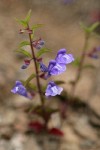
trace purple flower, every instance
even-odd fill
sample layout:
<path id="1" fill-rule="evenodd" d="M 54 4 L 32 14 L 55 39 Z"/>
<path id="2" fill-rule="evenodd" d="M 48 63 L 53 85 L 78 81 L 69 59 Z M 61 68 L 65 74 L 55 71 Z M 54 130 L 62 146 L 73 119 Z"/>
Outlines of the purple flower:
<path id="1" fill-rule="evenodd" d="M 49 63 L 48 67 L 47 67 L 42 63 L 40 63 L 40 68 L 42 72 L 47 72 L 47 76 L 44 76 L 47 78 L 52 75 L 58 75 L 62 73 L 66 70 L 66 65 L 62 64 L 55 63 L 57 62 L 55 60 L 51 60 Z"/>
<path id="2" fill-rule="evenodd" d="M 63 88 L 58 86 L 52 81 L 48 83 L 45 95 L 48 96 L 46 97 L 53 96 L 60 95 L 63 90 Z"/>
<path id="3" fill-rule="evenodd" d="M 58 52 L 56 57 L 55 60 L 51 60 L 49 63 L 48 67 L 47 67 L 42 63 L 40 63 L 40 68 L 42 72 L 48 72 L 47 76 L 45 76 L 46 79 L 52 75 L 58 75 L 66 71 L 66 64 L 68 64 L 72 62 L 73 61 L 74 61 L 73 55 L 71 54 L 66 54 L 66 49 L 60 49 Z"/>
<path id="4" fill-rule="evenodd" d="M 52 60 L 49 62 L 48 69 L 48 75 L 58 75 L 64 72 L 65 70 L 66 72 L 66 68 L 65 64 L 59 64 L 55 61 L 57 60 Z"/>
<path id="5" fill-rule="evenodd" d="M 21 95 L 30 99 L 32 99 L 32 97 L 30 93 L 29 92 L 28 93 L 26 89 L 20 81 L 16 81 L 16 83 L 14 87 L 11 91 L 12 93 Z"/>
<path id="6" fill-rule="evenodd" d="M 42 72 L 48 72 L 48 68 L 41 62 L 40 63 L 40 68 Z"/>
<path id="7" fill-rule="evenodd" d="M 74 58 L 72 54 L 66 54 L 66 49 L 60 49 L 57 54 L 57 55 L 55 59 L 58 64 L 68 64 L 72 62 L 73 60 L 74 62 Z"/>

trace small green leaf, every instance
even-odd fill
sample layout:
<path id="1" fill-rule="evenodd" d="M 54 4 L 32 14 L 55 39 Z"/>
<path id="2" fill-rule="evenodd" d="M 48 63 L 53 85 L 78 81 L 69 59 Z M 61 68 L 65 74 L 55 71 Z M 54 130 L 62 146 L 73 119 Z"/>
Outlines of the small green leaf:
<path id="1" fill-rule="evenodd" d="M 31 83 L 28 83 L 28 87 L 35 91 L 37 90 L 37 87 Z"/>
<path id="2" fill-rule="evenodd" d="M 26 56 L 27 57 L 33 58 L 32 57 L 32 55 L 30 53 L 23 49 L 19 49 L 15 51 L 18 52 Z"/>
<path id="3" fill-rule="evenodd" d="M 91 33 L 92 32 L 100 25 L 100 23 L 99 22 L 96 22 L 89 27 Z"/>
<path id="4" fill-rule="evenodd" d="M 95 66 L 91 64 L 86 64 L 88 65 L 84 65 L 83 68 L 84 69 L 89 69 L 87 68 L 91 69 L 95 69 Z"/>
<path id="5" fill-rule="evenodd" d="M 32 30 L 34 30 L 43 26 L 43 24 L 36 24 L 32 26 Z"/>
<path id="6" fill-rule="evenodd" d="M 65 84 L 65 82 L 60 80 L 56 81 L 54 81 L 57 85 L 64 84 Z"/>
<path id="7" fill-rule="evenodd" d="M 80 25 L 83 30 L 87 33 L 90 33 L 90 29 L 81 22 Z"/>
<path id="8" fill-rule="evenodd" d="M 25 82 L 25 86 L 28 85 L 31 80 L 36 77 L 36 74 L 31 74 Z"/>
<path id="9" fill-rule="evenodd" d="M 76 67 L 80 65 L 80 58 L 79 57 L 75 59 L 76 60 L 72 62 L 72 65 Z"/>
<path id="10" fill-rule="evenodd" d="M 17 19 L 16 17 L 16 21 L 22 25 L 23 27 L 27 28 L 28 27 L 28 23 L 30 19 L 31 15 L 31 11 L 30 9 L 25 19 L 23 20 Z"/>
<path id="11" fill-rule="evenodd" d="M 26 28 L 27 26 L 27 22 L 25 20 L 21 20 L 16 18 L 16 21 L 22 25 L 22 26 Z"/>
<path id="12" fill-rule="evenodd" d="M 38 51 L 36 56 L 39 57 L 43 54 L 44 54 L 51 51 L 52 50 L 45 48 L 43 48 Z"/>
<path id="13" fill-rule="evenodd" d="M 22 46 L 30 45 L 30 42 L 28 41 L 22 41 L 19 45 L 19 47 L 24 47 Z"/>
<path id="14" fill-rule="evenodd" d="M 31 15 L 31 11 L 30 9 L 25 19 L 25 21 L 28 25 Z"/>
<path id="15" fill-rule="evenodd" d="M 21 81 L 26 88 L 29 88 L 35 91 L 37 89 L 36 86 L 37 85 L 33 85 L 32 83 L 27 83 L 27 84 L 26 86 L 26 81 L 22 80 Z"/>

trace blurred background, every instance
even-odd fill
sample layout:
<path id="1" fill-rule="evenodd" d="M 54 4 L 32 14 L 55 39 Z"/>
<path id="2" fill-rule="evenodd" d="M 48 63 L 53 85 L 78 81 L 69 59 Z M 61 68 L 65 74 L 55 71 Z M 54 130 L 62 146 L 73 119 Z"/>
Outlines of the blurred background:
<path id="1" fill-rule="evenodd" d="M 29 150 L 33 149 L 33 148 L 37 150 L 41 149 L 36 142 L 35 137 L 30 137 L 25 135 L 27 128 L 27 123 L 28 121 L 26 113 L 23 110 L 23 105 L 31 105 L 31 102 L 24 98 L 17 95 L 13 95 L 10 91 L 14 84 L 16 80 L 26 79 L 32 71 L 32 67 L 29 68 L 29 70 L 22 71 L 20 68 L 23 62 L 23 58 L 22 55 L 18 55 L 15 51 L 22 40 L 27 39 L 27 35 L 19 35 L 20 25 L 17 23 L 15 18 L 23 19 L 26 15 L 30 8 L 32 11 L 32 15 L 30 24 L 44 24 L 44 26 L 36 31 L 36 37 L 42 37 L 46 43 L 46 47 L 52 50 L 52 53 L 44 55 L 44 62 L 48 65 L 49 60 L 54 58 L 58 50 L 62 48 L 66 48 L 68 52 L 73 54 L 75 58 L 80 57 L 84 43 L 84 33 L 80 25 L 81 21 L 88 26 L 96 21 L 100 21 L 100 0 L 27 0 L 4 0 L 0 2 L 0 150 Z M 92 111 L 88 115 L 82 111 L 82 115 L 78 112 L 70 112 L 67 119 L 62 128 L 64 132 L 64 142 L 60 146 L 62 150 L 100 150 L 100 145 L 99 141 L 100 137 L 100 59 L 92 59 L 87 57 L 85 60 L 85 63 L 89 63 L 94 65 L 96 69 L 84 69 L 80 80 L 75 91 L 75 95 L 79 97 L 88 107 Z M 68 82 L 74 80 L 77 72 L 77 67 L 75 67 L 70 64 L 67 68 L 67 71 L 63 74 L 54 78 L 62 81 L 63 80 L 67 83 L 63 85 L 65 91 L 70 92 L 71 86 Z M 89 51 L 95 47 L 100 47 L 100 28 L 97 35 L 90 38 L 88 48 Z M 59 119 L 55 115 L 56 120 L 54 124 L 58 125 Z M 51 146 L 51 150 L 55 149 Z"/>

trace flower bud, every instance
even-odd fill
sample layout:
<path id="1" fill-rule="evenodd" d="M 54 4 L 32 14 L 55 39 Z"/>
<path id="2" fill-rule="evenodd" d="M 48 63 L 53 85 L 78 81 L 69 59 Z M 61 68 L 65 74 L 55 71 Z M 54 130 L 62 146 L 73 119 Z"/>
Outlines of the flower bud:
<path id="1" fill-rule="evenodd" d="M 21 69 L 25 69 L 29 66 L 25 64 L 21 66 Z"/>
<path id="2" fill-rule="evenodd" d="M 41 40 L 40 39 L 39 43 L 42 47 L 45 43 L 45 41 Z"/>

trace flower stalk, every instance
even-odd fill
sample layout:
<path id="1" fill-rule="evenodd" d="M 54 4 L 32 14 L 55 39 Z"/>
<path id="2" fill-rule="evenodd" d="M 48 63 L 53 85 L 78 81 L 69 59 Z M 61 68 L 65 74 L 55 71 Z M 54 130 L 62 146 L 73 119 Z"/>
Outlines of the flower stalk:
<path id="1" fill-rule="evenodd" d="M 42 93 L 41 86 L 39 78 L 39 74 L 37 64 L 35 55 L 34 50 L 32 43 L 31 33 L 29 33 L 30 46 L 31 48 L 33 59 L 35 68 L 36 76 L 37 86 L 40 98 L 42 105 L 44 105 L 44 99 Z M 29 24 L 28 26 L 28 27 L 30 31 Z"/>
<path id="2" fill-rule="evenodd" d="M 75 89 L 79 80 L 82 73 L 83 66 L 84 62 L 87 49 L 88 45 L 88 43 L 90 35 L 89 33 L 85 33 L 85 40 L 83 48 L 82 53 L 80 60 L 80 61 L 77 72 L 76 78 L 73 84 L 71 92 L 72 97 L 73 97 L 75 93 Z"/>

